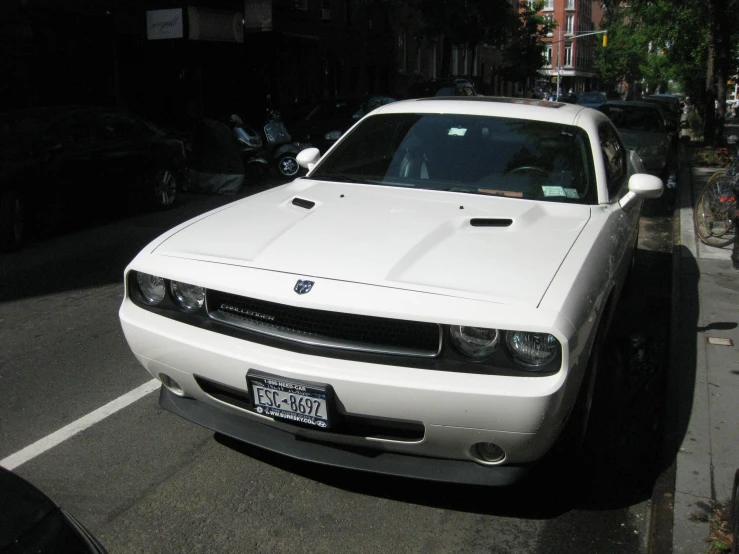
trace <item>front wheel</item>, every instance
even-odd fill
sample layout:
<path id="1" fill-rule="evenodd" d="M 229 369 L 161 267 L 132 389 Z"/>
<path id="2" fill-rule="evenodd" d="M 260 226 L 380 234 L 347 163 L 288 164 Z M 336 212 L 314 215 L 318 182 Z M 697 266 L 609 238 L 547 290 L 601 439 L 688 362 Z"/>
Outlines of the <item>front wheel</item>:
<path id="1" fill-rule="evenodd" d="M 174 204 L 178 193 L 177 179 L 173 171 L 166 169 L 162 169 L 157 172 L 152 182 L 152 186 L 151 193 L 154 207 L 158 209 L 168 209 Z"/>
<path id="2" fill-rule="evenodd" d="M 723 178 L 707 183 L 700 192 L 696 201 L 693 213 L 695 228 L 700 240 L 709 246 L 724 247 L 734 242 L 736 232 L 734 218 L 738 206 L 737 199 L 734 189 L 734 178 Z"/>
<path id="3" fill-rule="evenodd" d="M 300 167 L 294 154 L 283 154 L 278 158 L 277 165 L 277 170 L 280 176 L 286 178 L 293 178 L 298 174 Z"/>

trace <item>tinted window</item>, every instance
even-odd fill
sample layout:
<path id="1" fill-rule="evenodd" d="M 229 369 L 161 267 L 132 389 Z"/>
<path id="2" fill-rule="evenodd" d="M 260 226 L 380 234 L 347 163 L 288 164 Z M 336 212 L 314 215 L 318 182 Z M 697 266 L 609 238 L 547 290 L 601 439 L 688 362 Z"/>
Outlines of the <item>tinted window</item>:
<path id="1" fill-rule="evenodd" d="M 661 132 L 664 128 L 664 123 L 661 115 L 658 109 L 644 106 L 612 105 L 606 105 L 600 107 L 600 111 L 606 114 L 617 128 L 638 131 L 652 131 Z"/>
<path id="2" fill-rule="evenodd" d="M 597 93 L 582 93 L 578 98 L 578 102 L 585 103 L 604 103 L 606 100 L 601 94 Z"/>
<path id="3" fill-rule="evenodd" d="M 621 142 L 616 131 L 611 124 L 603 122 L 599 128 L 599 137 L 605 165 L 608 189 L 610 199 L 616 196 L 619 189 L 623 184 L 627 175 L 626 151 Z"/>
<path id="4" fill-rule="evenodd" d="M 576 127 L 539 121 L 454 114 L 383 114 L 367 117 L 345 137 L 311 174 L 311 178 L 342 181 L 357 181 L 380 185 L 441 190 L 575 203 L 595 203 L 597 199 L 591 150 L 586 132 Z"/>

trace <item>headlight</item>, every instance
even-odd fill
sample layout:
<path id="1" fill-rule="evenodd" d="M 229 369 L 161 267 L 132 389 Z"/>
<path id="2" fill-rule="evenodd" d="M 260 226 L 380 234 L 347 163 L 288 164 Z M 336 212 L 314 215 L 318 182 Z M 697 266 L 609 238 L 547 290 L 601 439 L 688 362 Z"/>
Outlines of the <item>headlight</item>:
<path id="1" fill-rule="evenodd" d="M 460 326 L 450 326 L 450 335 L 455 346 L 464 354 L 472 358 L 478 359 L 482 359 L 493 354 L 498 346 L 500 335 L 499 331 L 496 329 Z"/>
<path id="2" fill-rule="evenodd" d="M 550 334 L 515 331 L 507 331 L 505 335 L 505 343 L 511 355 L 517 362 L 523 366 L 533 370 L 545 365 L 555 359 L 559 352 L 560 348 L 559 342 L 554 336 Z"/>
<path id="3" fill-rule="evenodd" d="M 342 135 L 343 134 L 341 131 L 337 130 L 333 130 L 328 132 L 324 134 L 324 139 L 328 141 L 335 141 L 339 139 Z"/>
<path id="4" fill-rule="evenodd" d="M 140 291 L 144 301 L 150 305 L 157 305 L 164 299 L 166 292 L 165 282 L 163 278 L 145 273 L 137 272 L 136 276 Z"/>
<path id="5" fill-rule="evenodd" d="M 205 290 L 203 287 L 175 281 L 171 281 L 171 290 L 172 296 L 175 300 L 178 306 L 185 311 L 190 312 L 200 309 L 204 305 L 205 295 Z"/>

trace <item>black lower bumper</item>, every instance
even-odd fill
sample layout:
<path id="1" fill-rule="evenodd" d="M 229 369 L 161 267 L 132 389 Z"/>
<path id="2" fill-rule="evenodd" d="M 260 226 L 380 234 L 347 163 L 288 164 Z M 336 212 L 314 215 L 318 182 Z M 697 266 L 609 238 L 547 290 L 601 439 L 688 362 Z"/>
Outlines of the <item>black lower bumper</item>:
<path id="1" fill-rule="evenodd" d="M 521 481 L 529 473 L 529 466 L 484 466 L 471 461 L 441 459 L 374 451 L 369 455 L 324 443 L 318 443 L 302 438 L 298 439 L 294 434 L 269 426 L 190 398 L 182 398 L 161 386 L 160 405 L 167 410 L 188 420 L 240 441 L 299 460 L 330 466 L 393 476 L 451 483 L 493 486 L 509 486 Z"/>

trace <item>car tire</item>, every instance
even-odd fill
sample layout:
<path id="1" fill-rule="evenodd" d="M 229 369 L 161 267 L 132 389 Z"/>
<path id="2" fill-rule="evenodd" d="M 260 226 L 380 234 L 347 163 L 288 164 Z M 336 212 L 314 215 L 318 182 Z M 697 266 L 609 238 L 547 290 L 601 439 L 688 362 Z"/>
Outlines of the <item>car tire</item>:
<path id="1" fill-rule="evenodd" d="M 157 171 L 150 182 L 150 201 L 153 208 L 160 210 L 165 210 L 171 208 L 176 201 L 179 190 L 178 183 L 178 179 L 175 172 L 168 168 L 164 168 Z"/>
<path id="2" fill-rule="evenodd" d="M 276 166 L 279 175 L 284 178 L 293 178 L 297 176 L 300 170 L 300 166 L 297 161 L 295 155 L 291 154 L 283 154 L 278 158 Z"/>
<path id="3" fill-rule="evenodd" d="M 0 198 L 0 250 L 8 251 L 18 249 L 23 242 L 25 229 L 24 220 L 24 210 L 23 201 L 20 195 L 16 191 L 11 190 L 3 192 Z"/>

